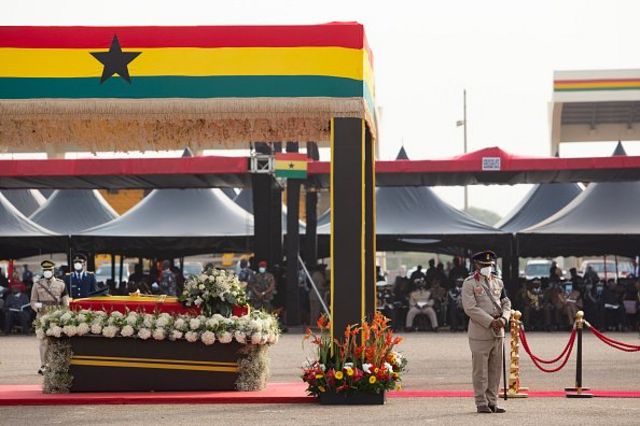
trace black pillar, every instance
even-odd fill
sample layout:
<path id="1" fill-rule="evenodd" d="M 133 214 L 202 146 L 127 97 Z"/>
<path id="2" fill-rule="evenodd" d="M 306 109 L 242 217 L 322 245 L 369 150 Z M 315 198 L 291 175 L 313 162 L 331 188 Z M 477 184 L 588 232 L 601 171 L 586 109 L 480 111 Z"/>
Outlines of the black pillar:
<path id="1" fill-rule="evenodd" d="M 299 245 L 300 238 L 299 231 L 299 222 L 298 224 L 301 181 L 294 179 L 287 179 L 287 226 L 286 247 L 287 269 L 286 298 L 286 320 L 288 325 L 297 325 L 301 323 L 301 308 L 300 294 L 298 286 L 298 267 Z M 298 144 L 287 143 L 287 152 L 298 152 Z"/>
<path id="2" fill-rule="evenodd" d="M 264 260 L 268 262 L 270 268 L 282 262 L 282 199 L 281 190 L 272 176 L 268 174 L 253 174 L 252 179 L 253 211 L 254 217 L 254 243 L 255 263 Z M 282 144 L 275 144 L 273 149 L 266 143 L 255 143 L 255 148 L 258 153 L 269 154 L 273 152 L 279 152 Z M 257 264 L 251 266 L 256 268 Z"/>
<path id="3" fill-rule="evenodd" d="M 318 194 L 315 187 L 307 184 L 306 189 L 305 204 L 306 214 L 305 245 L 304 249 L 305 259 L 305 263 L 308 269 L 313 268 L 317 263 L 317 214 Z M 319 160 L 319 153 L 317 144 L 312 142 L 307 144 L 307 156 L 313 160 Z"/>
<path id="4" fill-rule="evenodd" d="M 355 118 L 333 118 L 331 125 L 331 209 L 332 213 L 331 252 L 331 293 L 332 335 L 337 338 L 342 336 L 346 325 L 358 323 L 364 318 L 372 315 L 375 309 L 375 266 L 375 213 L 373 208 L 375 204 L 375 179 L 373 175 L 373 143 L 367 132 L 364 120 Z"/>
<path id="5" fill-rule="evenodd" d="M 364 129 L 365 133 L 364 150 L 364 196 L 363 194 L 365 208 L 364 213 L 365 222 L 364 226 L 365 244 L 365 279 L 364 283 L 365 287 L 365 313 L 369 317 L 375 312 L 377 304 L 377 291 L 376 284 L 377 280 L 376 267 L 376 239 L 375 222 L 376 216 L 375 193 L 376 188 L 375 181 L 375 153 L 371 133 Z"/>

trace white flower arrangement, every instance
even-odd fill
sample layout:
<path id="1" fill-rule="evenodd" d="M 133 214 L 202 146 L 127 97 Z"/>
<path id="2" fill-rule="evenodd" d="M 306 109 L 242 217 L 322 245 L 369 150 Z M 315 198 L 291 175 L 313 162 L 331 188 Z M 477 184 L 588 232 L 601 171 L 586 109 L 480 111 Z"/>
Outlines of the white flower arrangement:
<path id="1" fill-rule="evenodd" d="M 35 320 L 36 336 L 41 339 L 48 337 L 58 338 L 91 335 L 112 338 L 117 337 L 162 340 L 186 340 L 190 342 L 202 342 L 206 345 L 212 345 L 217 341 L 224 345 L 235 341 L 242 344 L 259 345 L 271 345 L 277 343 L 280 332 L 277 320 L 273 315 L 260 311 L 252 311 L 249 315 L 227 317 L 217 314 L 211 316 L 173 315 L 167 313 L 153 314 L 141 314 L 130 312 L 125 315 L 116 311 L 109 313 L 103 311 L 55 309 Z"/>
<path id="2" fill-rule="evenodd" d="M 243 306 L 247 304 L 246 287 L 246 283 L 240 282 L 235 274 L 221 269 L 211 268 L 198 275 L 193 275 L 185 282 L 183 292 L 179 298 L 187 307 L 199 307 L 205 315 L 210 316 L 217 313 L 227 317 L 231 315 L 234 306 Z"/>

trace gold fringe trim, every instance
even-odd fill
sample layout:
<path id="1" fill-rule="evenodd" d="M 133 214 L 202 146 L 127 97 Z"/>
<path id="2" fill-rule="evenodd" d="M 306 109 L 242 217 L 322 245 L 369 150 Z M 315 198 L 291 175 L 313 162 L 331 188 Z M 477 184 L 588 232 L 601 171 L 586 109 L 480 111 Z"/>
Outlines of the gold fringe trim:
<path id="1" fill-rule="evenodd" d="M 377 128 L 362 98 L 311 98 L 253 99 L 155 99 L 133 100 L 108 99 L 68 100 L 0 100 L 0 151 L 11 152 L 55 151 L 140 151 L 181 149 L 187 146 L 197 149 L 223 149 L 246 148 L 250 141 L 279 142 L 285 141 L 312 142 L 329 145 L 329 124 L 332 117 L 355 117 L 367 120 L 374 135 Z"/>

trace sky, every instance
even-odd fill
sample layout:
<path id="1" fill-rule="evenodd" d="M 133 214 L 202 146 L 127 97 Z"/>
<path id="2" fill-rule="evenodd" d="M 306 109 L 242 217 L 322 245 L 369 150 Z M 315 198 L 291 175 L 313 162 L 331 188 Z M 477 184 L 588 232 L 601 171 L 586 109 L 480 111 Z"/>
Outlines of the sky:
<path id="1" fill-rule="evenodd" d="M 375 59 L 377 104 L 382 110 L 380 129 L 380 159 L 392 159 L 403 144 L 411 159 L 429 159 L 453 156 L 463 153 L 463 130 L 455 125 L 462 117 L 462 92 L 467 91 L 468 151 L 494 146 L 521 155 L 548 155 L 550 151 L 548 105 L 552 97 L 553 70 L 640 68 L 640 55 L 637 51 L 637 21 L 640 11 L 640 2 L 634 1 L 473 1 L 430 2 L 426 1 L 324 0 L 320 2 L 277 0 L 195 1 L 115 1 L 101 2 L 61 0 L 53 1 L 20 0 L 3 4 L 0 25 L 222 25 L 245 24 L 310 24 L 337 21 L 357 21 L 364 24 Z M 476 186 L 469 189 L 469 204 L 505 215 L 525 194 L 531 185 Z M 614 152 L 615 142 L 562 144 L 560 154 L 564 157 L 607 156 Z M 464 203 L 461 186 L 435 189 L 447 201 L 460 209 Z M 627 142 L 623 145 L 629 154 L 640 155 L 640 142 Z"/>

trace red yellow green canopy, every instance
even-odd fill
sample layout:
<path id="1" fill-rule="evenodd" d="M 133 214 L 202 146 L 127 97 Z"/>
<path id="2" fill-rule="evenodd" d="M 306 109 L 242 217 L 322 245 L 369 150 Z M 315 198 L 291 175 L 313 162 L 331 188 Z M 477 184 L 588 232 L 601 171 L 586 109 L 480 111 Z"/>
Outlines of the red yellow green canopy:
<path id="1" fill-rule="evenodd" d="M 118 149 L 181 148 L 186 138 L 203 148 L 217 140 L 218 146 L 254 140 L 310 140 L 321 142 L 328 139 L 328 121 L 332 115 L 367 118 L 374 129 L 374 86 L 372 60 L 362 25 L 355 23 L 333 23 L 322 25 L 300 26 L 139 27 L 0 27 L 0 137 L 3 143 L 22 144 L 24 149 L 36 147 L 45 142 L 70 145 L 88 143 L 92 149 L 103 149 L 119 140 Z"/>

